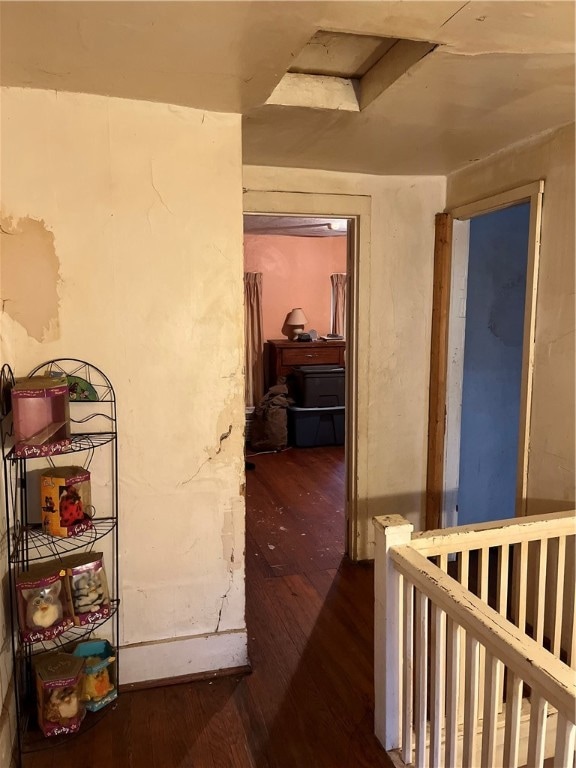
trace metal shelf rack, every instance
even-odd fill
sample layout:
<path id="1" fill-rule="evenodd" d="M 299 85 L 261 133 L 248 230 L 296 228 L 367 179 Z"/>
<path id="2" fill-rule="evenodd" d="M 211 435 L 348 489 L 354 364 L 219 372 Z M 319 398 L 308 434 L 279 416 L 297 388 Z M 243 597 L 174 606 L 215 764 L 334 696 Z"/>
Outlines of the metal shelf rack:
<path id="1" fill-rule="evenodd" d="M 81 639 L 86 639 L 101 629 L 117 650 L 119 640 L 118 507 L 118 461 L 116 399 L 112 383 L 102 371 L 88 362 L 73 358 L 60 358 L 47 361 L 30 371 L 29 377 L 39 374 L 60 374 L 68 377 L 71 431 L 71 445 L 56 457 L 21 458 L 15 455 L 10 391 L 15 382 L 11 368 L 5 364 L 0 370 L 0 437 L 3 465 L 6 523 L 6 563 L 9 579 L 12 650 L 16 706 L 18 759 L 21 767 L 23 753 L 52 747 L 77 735 L 45 738 L 40 731 L 35 721 L 35 686 L 32 666 L 34 657 L 55 650 L 66 651 Z M 111 556 L 105 563 L 111 596 L 111 615 L 95 623 L 73 627 L 52 640 L 27 643 L 21 640 L 18 630 L 16 598 L 16 580 L 20 572 L 27 570 L 32 563 L 60 559 L 76 551 L 90 553 L 98 542 L 106 543 Z M 37 520 L 30 497 L 28 477 L 32 471 L 55 466 L 55 460 L 74 453 L 74 462 L 88 469 L 96 455 L 101 456 L 103 451 L 107 452 L 102 461 L 108 476 L 99 478 L 102 482 L 101 495 L 103 502 L 96 511 L 92 527 L 80 535 L 68 538 L 54 537 L 45 532 Z M 87 712 L 79 733 L 98 724 L 114 703 L 96 713 Z"/>

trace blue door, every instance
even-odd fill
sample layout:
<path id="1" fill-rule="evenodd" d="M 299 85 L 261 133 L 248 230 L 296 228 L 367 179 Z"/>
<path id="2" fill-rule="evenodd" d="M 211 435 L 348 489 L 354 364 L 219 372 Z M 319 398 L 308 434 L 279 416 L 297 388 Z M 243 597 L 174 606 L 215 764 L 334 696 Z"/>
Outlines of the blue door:
<path id="1" fill-rule="evenodd" d="M 458 502 L 458 522 L 464 524 L 515 517 L 524 316 L 528 250 L 530 205 L 524 203 L 475 218 L 470 221 L 470 239 L 467 290 Z"/>

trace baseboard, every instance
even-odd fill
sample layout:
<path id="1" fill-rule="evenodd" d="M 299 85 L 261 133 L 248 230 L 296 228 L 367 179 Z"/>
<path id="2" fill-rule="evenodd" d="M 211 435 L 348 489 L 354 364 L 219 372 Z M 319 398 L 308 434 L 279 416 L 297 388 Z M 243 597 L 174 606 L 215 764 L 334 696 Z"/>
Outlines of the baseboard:
<path id="1" fill-rule="evenodd" d="M 173 677 L 150 680 L 146 680 L 138 682 L 118 685 L 120 693 L 184 684 L 202 681 L 219 679 L 225 677 L 239 677 L 247 675 L 252 672 L 252 667 L 248 665 L 234 667 L 229 667 L 221 669 L 204 672 L 195 673 Z"/>
<path id="2" fill-rule="evenodd" d="M 235 631 L 141 643 L 121 647 L 119 657 L 120 687 L 125 689 L 134 684 L 145 683 L 147 687 L 162 684 L 161 681 L 200 675 L 206 675 L 211 672 L 248 666 L 247 643 L 247 634 L 245 629 Z"/>

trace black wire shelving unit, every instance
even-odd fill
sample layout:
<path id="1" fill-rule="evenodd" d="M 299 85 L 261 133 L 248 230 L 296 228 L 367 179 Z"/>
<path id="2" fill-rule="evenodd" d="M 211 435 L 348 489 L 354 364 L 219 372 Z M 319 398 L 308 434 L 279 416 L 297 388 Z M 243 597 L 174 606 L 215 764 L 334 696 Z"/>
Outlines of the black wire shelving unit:
<path id="1" fill-rule="evenodd" d="M 6 520 L 5 545 L 9 583 L 12 651 L 16 708 L 18 757 L 20 767 L 24 753 L 53 747 L 97 725 L 116 703 L 111 704 L 97 712 L 87 712 L 78 734 L 45 738 L 36 723 L 35 684 L 32 661 L 41 654 L 53 651 L 71 651 L 76 643 L 93 636 L 106 637 L 116 650 L 116 674 L 118 679 L 119 608 L 118 537 L 118 459 L 116 398 L 112 383 L 101 370 L 88 362 L 73 358 L 60 358 L 47 361 L 33 369 L 28 375 L 65 375 L 68 381 L 71 429 L 71 445 L 56 456 L 25 458 L 17 456 L 14 450 L 14 435 L 10 392 L 16 380 L 9 365 L 0 368 L 0 438 L 2 454 Z M 21 640 L 18 630 L 16 595 L 16 578 L 34 563 L 59 560 L 75 552 L 91 552 L 101 543 L 105 544 L 111 556 L 104 563 L 111 595 L 110 615 L 99 621 L 82 626 L 74 626 L 52 640 L 27 643 Z M 30 483 L 35 471 L 61 465 L 72 453 L 74 463 L 88 470 L 97 455 L 101 458 L 107 477 L 98 477 L 100 501 L 94 512 L 93 526 L 80 535 L 67 538 L 50 536 L 43 529 L 31 499 Z"/>

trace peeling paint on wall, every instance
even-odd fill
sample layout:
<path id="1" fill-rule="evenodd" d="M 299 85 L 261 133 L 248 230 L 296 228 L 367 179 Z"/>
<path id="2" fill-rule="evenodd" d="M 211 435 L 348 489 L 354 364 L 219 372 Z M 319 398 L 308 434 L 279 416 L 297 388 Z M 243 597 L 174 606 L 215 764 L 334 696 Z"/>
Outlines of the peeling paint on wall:
<path id="1" fill-rule="evenodd" d="M 18 219 L 9 216 L 0 218 L 1 253 L 0 268 L 0 298 L 3 311 L 15 321 L 22 325 L 30 336 L 40 342 L 54 341 L 59 338 L 59 303 L 58 299 L 59 263 L 55 250 L 53 233 L 48 230 L 44 221 L 27 217 Z"/>

